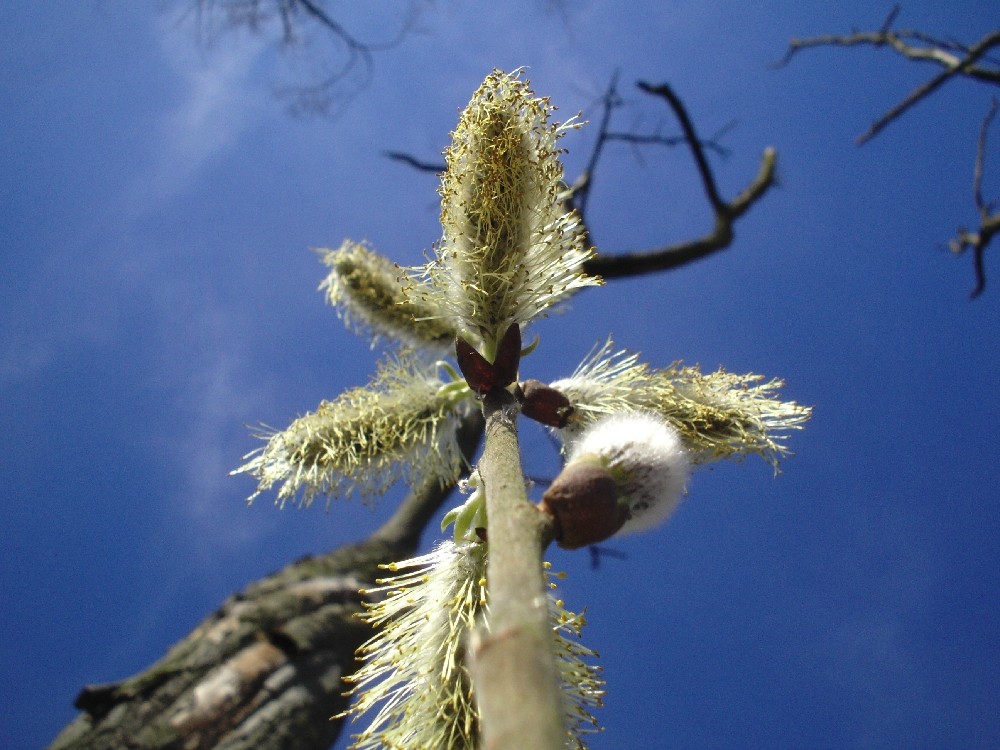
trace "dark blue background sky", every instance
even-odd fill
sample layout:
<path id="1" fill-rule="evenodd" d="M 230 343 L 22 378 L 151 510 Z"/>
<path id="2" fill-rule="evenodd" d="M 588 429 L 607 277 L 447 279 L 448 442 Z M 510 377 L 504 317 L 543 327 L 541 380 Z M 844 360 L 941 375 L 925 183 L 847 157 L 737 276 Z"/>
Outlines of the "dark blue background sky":
<path id="1" fill-rule="evenodd" d="M 955 81 L 863 149 L 852 141 L 871 121 L 934 71 L 868 50 L 818 50 L 775 72 L 789 37 L 878 27 L 890 6 L 865 2 L 744 4 L 717 2 L 565 3 L 565 17 L 543 2 L 476 3 L 446 0 L 428 7 L 401 45 L 376 55 L 372 80 L 335 119 L 289 118 L 271 92 L 309 68 L 279 56 L 265 38 L 221 34 L 202 45 L 183 3 L 80 2 L 51 4 L 12 0 L 0 5 L 0 237 L 0 416 L 3 543 L 0 547 L 0 747 L 31 748 L 45 744 L 75 715 L 71 702 L 82 684 L 116 680 L 145 668 L 233 591 L 299 557 L 364 536 L 388 513 L 398 492 L 373 512 L 354 501 L 279 513 L 265 497 L 246 509 L 251 480 L 227 474 L 254 445 L 243 424 L 281 424 L 369 378 L 377 355 L 348 333 L 315 291 L 324 271 L 309 248 L 365 238 L 400 263 L 417 264 L 439 234 L 435 179 L 384 159 L 385 148 L 436 159 L 461 109 L 490 68 L 528 66 L 533 86 L 568 114 L 592 108 L 616 68 L 627 105 L 616 114 L 618 128 L 674 127 L 663 109 L 631 88 L 634 79 L 671 82 L 705 135 L 737 119 L 724 141 L 732 156 L 713 161 L 723 194 L 733 196 L 754 176 L 763 147 L 778 148 L 781 184 L 740 223 L 730 251 L 670 275 L 614 283 L 579 295 L 571 311 L 536 326 L 543 342 L 526 376 L 562 377 L 607 334 L 658 366 L 675 360 L 787 378 L 786 396 L 816 407 L 777 480 L 762 461 L 716 465 L 694 475 L 689 496 L 669 525 L 613 544 L 628 557 L 590 571 L 585 554 L 552 553 L 555 566 L 571 572 L 563 591 L 568 606 L 589 611 L 585 641 L 602 653 L 609 694 L 594 747 L 983 748 L 1000 745 L 1000 513 L 997 508 L 1000 263 L 987 253 L 992 286 L 973 303 L 971 262 L 942 250 L 958 225 L 977 221 L 970 192 L 975 140 L 991 91 Z M 594 186 L 590 216 L 595 241 L 604 253 L 640 249 L 703 234 L 711 220 L 688 153 L 609 147 Z M 997 22 L 994 2 L 906 3 L 899 24 L 974 42 Z M 402 17 L 389 2 L 365 19 L 337 10 L 366 39 L 386 39 Z M 528 469 L 552 474 L 555 454 L 543 433 L 524 428 Z M 584 165 L 595 132 L 593 126 L 564 139 L 570 178 Z M 984 188 L 1000 195 L 995 145 Z"/>

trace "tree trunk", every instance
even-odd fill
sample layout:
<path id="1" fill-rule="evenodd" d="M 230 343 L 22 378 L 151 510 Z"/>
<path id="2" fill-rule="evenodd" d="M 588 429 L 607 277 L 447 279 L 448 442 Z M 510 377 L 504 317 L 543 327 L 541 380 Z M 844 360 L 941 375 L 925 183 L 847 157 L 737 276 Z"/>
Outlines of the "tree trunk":
<path id="1" fill-rule="evenodd" d="M 412 492 L 388 522 L 365 541 L 342 547 L 318 557 L 306 557 L 234 595 L 156 663 L 142 673 L 118 683 L 86 686 L 73 704 L 83 712 L 58 735 L 48 750 L 102 750 L 131 748 L 149 750 L 327 750 L 338 737 L 344 720 L 330 718 L 348 708 L 342 679 L 356 669 L 355 651 L 373 632 L 354 615 L 363 608 L 359 588 L 373 585 L 380 565 L 410 557 L 416 549 L 423 528 L 451 491 L 433 482 Z M 482 415 L 475 414 L 460 428 L 460 443 L 470 461 L 482 433 Z"/>

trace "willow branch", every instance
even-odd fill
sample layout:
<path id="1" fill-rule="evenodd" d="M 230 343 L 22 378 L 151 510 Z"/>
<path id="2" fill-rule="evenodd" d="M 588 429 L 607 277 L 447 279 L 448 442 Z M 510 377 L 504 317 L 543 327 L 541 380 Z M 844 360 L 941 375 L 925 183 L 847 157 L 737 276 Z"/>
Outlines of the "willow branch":
<path id="1" fill-rule="evenodd" d="M 560 685 L 554 656 L 542 554 L 552 537 L 551 521 L 528 501 L 520 459 L 516 427 L 517 404 L 507 391 L 494 391 L 485 397 L 486 432 L 484 452 L 478 470 L 486 493 L 489 551 L 487 575 L 488 622 L 476 633 L 470 648 L 470 670 L 480 714 L 483 750 L 555 750 L 565 747 L 566 735 Z"/>

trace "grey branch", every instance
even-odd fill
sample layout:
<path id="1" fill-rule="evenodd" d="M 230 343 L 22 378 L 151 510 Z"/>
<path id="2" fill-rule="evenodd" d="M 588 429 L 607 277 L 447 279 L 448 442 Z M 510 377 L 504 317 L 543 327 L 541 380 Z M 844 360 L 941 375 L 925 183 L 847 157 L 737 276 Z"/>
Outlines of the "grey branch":
<path id="1" fill-rule="evenodd" d="M 330 719 L 347 707 L 342 678 L 356 669 L 355 650 L 373 633 L 355 616 L 363 607 L 359 588 L 372 585 L 381 565 L 413 555 L 422 531 L 450 491 L 434 482 L 413 491 L 389 520 L 365 541 L 301 560 L 235 594 L 155 664 L 142 673 L 117 683 L 84 687 L 75 704 L 83 713 L 60 733 L 48 750 L 107 750 L 111 748 L 161 750 L 327 750 L 340 733 L 343 721 Z M 470 460 L 482 435 L 483 417 L 476 413 L 464 422 L 459 434 L 463 451 Z"/>
<path id="2" fill-rule="evenodd" d="M 940 39 L 921 31 L 910 29 L 891 29 L 900 9 L 897 4 L 886 18 L 879 30 L 871 32 L 854 32 L 842 35 L 823 35 L 801 39 L 792 39 L 784 57 L 773 67 L 784 67 L 800 52 L 807 49 L 824 46 L 870 46 L 880 48 L 887 48 L 908 59 L 933 63 L 947 70 L 961 70 L 961 75 L 992 84 L 1000 84 L 1000 69 L 995 62 L 989 61 L 989 65 L 974 64 L 988 49 L 997 43 L 989 41 L 998 32 L 991 32 L 974 45 L 970 46 L 953 40 Z M 978 54 L 977 49 L 985 47 Z"/>
<path id="3" fill-rule="evenodd" d="M 896 5 L 876 32 L 855 32 L 845 35 L 826 35 L 804 39 L 791 39 L 785 56 L 775 67 L 785 66 L 801 50 L 823 46 L 849 47 L 866 46 L 889 48 L 908 60 L 931 63 L 943 69 L 919 86 L 874 122 L 857 140 L 859 145 L 866 143 L 921 101 L 955 78 L 966 78 L 993 85 L 1000 85 L 1000 63 L 988 54 L 1000 45 L 1000 30 L 991 31 L 971 46 L 954 40 L 944 40 L 920 31 L 908 29 L 896 30 L 892 28 L 901 8 Z M 985 159 L 985 147 L 987 132 L 996 112 L 997 105 L 995 100 L 980 129 L 973 185 L 974 200 L 980 217 L 980 227 L 976 230 L 959 229 L 955 237 L 947 244 L 956 255 L 972 249 L 975 278 L 975 286 L 969 297 L 977 298 L 985 288 L 984 251 L 1000 229 L 1000 216 L 983 200 L 981 185 Z"/>
<path id="4" fill-rule="evenodd" d="M 566 197 L 569 206 L 576 209 L 581 216 L 585 217 L 591 190 L 593 186 L 595 173 L 603 155 L 605 145 L 611 142 L 623 142 L 635 147 L 647 145 L 655 145 L 672 147 L 689 144 L 689 133 L 685 132 L 680 135 L 664 135 L 659 128 L 650 133 L 639 133 L 628 131 L 611 131 L 611 123 L 613 112 L 625 103 L 618 93 L 618 74 L 616 70 L 607 89 L 600 99 L 601 113 L 598 123 L 597 136 L 587 164 L 580 176 L 569 187 Z M 729 151 L 717 142 L 733 125 L 731 121 L 709 139 L 697 141 L 700 147 L 711 150 L 724 157 L 729 155 Z"/>
<path id="5" fill-rule="evenodd" d="M 980 225 L 978 230 L 959 229 L 956 236 L 949 243 L 949 247 L 953 253 L 959 254 L 971 249 L 974 257 L 975 286 L 970 294 L 970 298 L 976 298 L 982 293 L 985 287 L 984 253 L 986 248 L 1000 229 L 1000 214 L 996 210 L 996 201 L 985 201 L 982 192 L 982 181 L 984 169 L 987 134 L 1000 106 L 1000 102 L 994 96 L 991 107 L 980 126 L 973 182 L 973 197 L 980 219 Z"/>
<path id="6" fill-rule="evenodd" d="M 953 78 L 964 77 L 995 85 L 1000 85 L 1000 67 L 986 56 L 989 51 L 1000 45 L 1000 30 L 990 32 L 973 45 L 967 46 L 954 41 L 940 40 L 921 32 L 907 29 L 893 31 L 891 27 L 900 9 L 896 6 L 878 31 L 853 33 L 844 35 L 825 35 L 803 39 L 791 39 L 784 58 L 776 64 L 778 68 L 789 63 L 794 56 L 802 50 L 825 46 L 851 47 L 860 46 L 885 47 L 910 60 L 932 63 L 942 68 L 942 71 L 918 87 L 874 122 L 857 140 L 860 145 L 871 139 L 915 105 Z M 984 59 L 988 64 L 981 64 Z"/>

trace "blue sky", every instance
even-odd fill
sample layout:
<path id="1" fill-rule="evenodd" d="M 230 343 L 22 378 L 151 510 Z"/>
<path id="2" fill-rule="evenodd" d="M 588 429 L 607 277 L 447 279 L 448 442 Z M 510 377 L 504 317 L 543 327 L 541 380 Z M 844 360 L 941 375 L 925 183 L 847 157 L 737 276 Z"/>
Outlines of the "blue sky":
<path id="1" fill-rule="evenodd" d="M 365 536 L 391 510 L 395 491 L 373 512 L 355 501 L 278 512 L 265 497 L 247 509 L 251 480 L 227 474 L 254 445 L 243 424 L 279 425 L 369 378 L 377 355 L 345 329 L 315 290 L 324 270 L 310 249 L 363 238 L 400 263 L 417 264 L 438 236 L 435 179 L 384 159 L 386 148 L 435 159 L 468 98 L 491 68 L 527 67 L 534 87 L 569 114 L 592 106 L 617 69 L 626 103 L 616 116 L 619 129 L 671 123 L 665 112 L 630 87 L 635 79 L 670 82 L 705 135 L 736 119 L 724 142 L 732 155 L 712 162 L 726 198 L 750 181 L 765 145 L 778 148 L 780 185 L 743 219 L 731 250 L 672 274 L 614 283 L 580 294 L 569 313 L 542 322 L 530 377 L 560 378 L 607 335 L 659 366 L 678 360 L 784 377 L 787 396 L 816 408 L 777 479 L 761 461 L 717 464 L 694 475 L 687 500 L 665 527 L 613 543 L 626 557 L 590 571 L 586 554 L 552 551 L 553 563 L 568 572 L 566 605 L 589 612 L 584 641 L 601 653 L 609 694 L 594 747 L 982 748 L 1000 745 L 1000 512 L 997 508 L 1000 264 L 987 253 L 987 292 L 971 303 L 972 263 L 942 249 L 958 225 L 976 222 L 970 187 L 976 137 L 991 91 L 955 81 L 862 149 L 852 139 L 932 71 L 869 50 L 815 50 L 774 71 L 790 37 L 877 27 L 890 7 L 869 3 L 770 3 L 760 9 L 720 2 L 572 3 L 564 18 L 543 2 L 434 3 L 400 45 L 375 56 L 372 80 L 335 119 L 289 118 L 272 92 L 309 67 L 281 56 L 263 37 L 217 34 L 202 44 L 181 3 L 38 3 L 16 0 L 0 6 L 0 183 L 3 261 L 0 277 L 0 490 L 3 494 L 0 746 L 25 749 L 45 745 L 75 713 L 71 703 L 82 684 L 120 679 L 145 668 L 235 590 L 299 557 Z M 703 234 L 711 221 L 689 155 L 681 150 L 640 153 L 618 145 L 603 160 L 591 200 L 593 239 L 604 253 L 642 249 Z M 972 42 L 996 24 L 993 3 L 906 3 L 899 24 Z M 524 428 L 525 461 L 532 472 L 552 475 L 555 459 L 546 436 Z M 377 14 L 349 20 L 372 39 L 397 26 L 393 3 L 379 4 Z M 566 137 L 568 175 L 576 176 L 592 146 L 593 127 Z M 1000 195 L 1000 163 L 993 157 L 984 188 Z"/>

